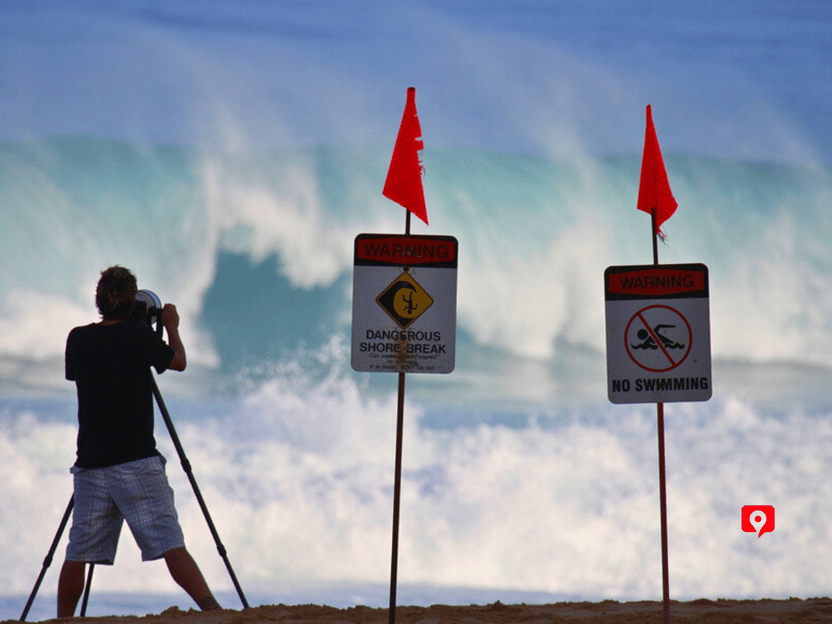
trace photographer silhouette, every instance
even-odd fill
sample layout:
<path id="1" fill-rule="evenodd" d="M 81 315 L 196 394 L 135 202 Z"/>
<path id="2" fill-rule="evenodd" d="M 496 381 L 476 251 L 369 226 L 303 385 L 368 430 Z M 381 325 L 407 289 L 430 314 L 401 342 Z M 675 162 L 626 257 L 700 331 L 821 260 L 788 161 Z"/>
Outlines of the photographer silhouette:
<path id="1" fill-rule="evenodd" d="M 116 266 L 103 270 L 96 291 L 96 303 L 102 318 L 100 322 L 73 329 L 68 336 L 65 356 L 66 378 L 76 383 L 78 402 L 77 460 L 72 469 L 74 481 L 74 510 L 66 556 L 59 578 L 57 617 L 72 617 L 84 587 L 84 574 L 86 563 L 113 565 L 123 520 L 127 521 L 145 561 L 164 558 L 173 579 L 206 611 L 219 608 L 197 565 L 186 548 L 165 469 L 165 461 L 156 448 L 154 433 L 153 399 L 156 388 L 150 366 L 160 374 L 168 369 L 183 371 L 187 364 L 185 350 L 179 334 L 179 316 L 174 304 L 165 304 L 161 314 L 161 323 L 167 331 L 167 343 L 146 324 L 130 321 L 137 294 L 137 279 L 127 268 Z"/>

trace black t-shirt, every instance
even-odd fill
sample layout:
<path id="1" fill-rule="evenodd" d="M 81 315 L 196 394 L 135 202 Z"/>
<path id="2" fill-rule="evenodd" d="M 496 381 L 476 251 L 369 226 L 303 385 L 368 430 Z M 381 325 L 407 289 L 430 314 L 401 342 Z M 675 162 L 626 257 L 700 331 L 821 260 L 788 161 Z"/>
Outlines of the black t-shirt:
<path id="1" fill-rule="evenodd" d="M 68 336 L 65 357 L 66 378 L 77 383 L 79 425 L 76 466 L 83 468 L 106 467 L 157 455 L 154 434 L 153 398 L 150 366 L 162 374 L 168 367 L 176 353 L 148 326 L 135 323 L 120 322 L 110 325 L 93 324 L 73 329 Z"/>

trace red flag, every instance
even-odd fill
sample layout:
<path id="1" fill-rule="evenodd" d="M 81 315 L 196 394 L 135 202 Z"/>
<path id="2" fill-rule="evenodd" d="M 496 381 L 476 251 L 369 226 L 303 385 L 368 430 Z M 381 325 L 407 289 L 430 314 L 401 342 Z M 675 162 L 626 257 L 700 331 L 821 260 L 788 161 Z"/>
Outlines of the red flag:
<path id="1" fill-rule="evenodd" d="M 637 205 L 637 209 L 651 214 L 656 211 L 655 234 L 664 240 L 664 235 L 660 228 L 663 223 L 673 215 L 678 205 L 672 194 L 652 118 L 651 106 L 647 104 L 646 111 L 647 122 Z"/>
<path id="2" fill-rule="evenodd" d="M 401 205 L 428 224 L 428 220 L 421 175 L 422 167 L 418 153 L 423 147 L 422 134 L 415 104 L 415 88 L 409 87 L 407 93 L 407 98 L 403 116 L 383 191 L 384 196 Z"/>

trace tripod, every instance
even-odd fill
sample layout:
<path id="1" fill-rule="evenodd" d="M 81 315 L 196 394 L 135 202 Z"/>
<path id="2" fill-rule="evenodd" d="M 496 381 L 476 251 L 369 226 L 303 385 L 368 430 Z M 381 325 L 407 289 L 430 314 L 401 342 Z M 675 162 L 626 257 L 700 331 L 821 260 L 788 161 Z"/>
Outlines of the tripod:
<path id="1" fill-rule="evenodd" d="M 151 371 L 152 391 L 179 457 L 207 523 L 220 555 L 223 560 L 244 608 L 250 608 L 228 558 L 226 550 L 220 539 L 200 490 L 193 474 L 191 466 L 173 424 L 154 376 Z M 44 560 L 43 565 L 20 619 L 24 623 L 48 568 L 52 562 L 53 556 L 74 506 L 74 494 L 70 500 L 54 539 Z M 93 572 L 95 565 L 91 563 L 89 568 L 81 607 L 80 616 L 85 617 Z"/>

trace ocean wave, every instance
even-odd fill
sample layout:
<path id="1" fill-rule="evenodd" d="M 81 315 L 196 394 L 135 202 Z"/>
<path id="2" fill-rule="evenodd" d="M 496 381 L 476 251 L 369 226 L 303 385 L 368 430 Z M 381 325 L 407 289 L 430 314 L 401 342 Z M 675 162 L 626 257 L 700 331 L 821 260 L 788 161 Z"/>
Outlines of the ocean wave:
<path id="1" fill-rule="evenodd" d="M 0 348 L 5 355 L 46 359 L 61 354 L 64 336 L 73 325 L 94 318 L 92 294 L 98 271 L 115 262 L 134 268 L 142 285 L 179 304 L 194 360 L 212 368 L 273 345 L 269 357 L 285 347 L 324 342 L 348 326 L 352 243 L 358 232 L 403 232 L 403 209 L 382 198 L 378 189 L 386 164 L 383 149 L 326 147 L 267 152 L 245 157 L 201 153 L 173 148 L 150 148 L 90 137 L 64 137 L 36 143 L 0 145 L 0 210 L 5 217 L 0 257 L 7 269 L 0 280 Z M 635 210 L 639 161 L 637 157 L 594 158 L 577 163 L 456 149 L 428 149 L 425 185 L 434 229 L 459 238 L 458 326 L 479 345 L 526 357 L 551 359 L 561 343 L 603 351 L 602 274 L 607 265 L 651 263 L 649 219 Z M 666 225 L 668 244 L 660 248 L 661 262 L 704 262 L 710 269 L 713 356 L 831 364 L 832 258 L 826 244 L 832 225 L 826 208 L 832 189 L 829 172 L 771 163 L 726 161 L 668 154 L 667 165 L 680 209 Z"/>

